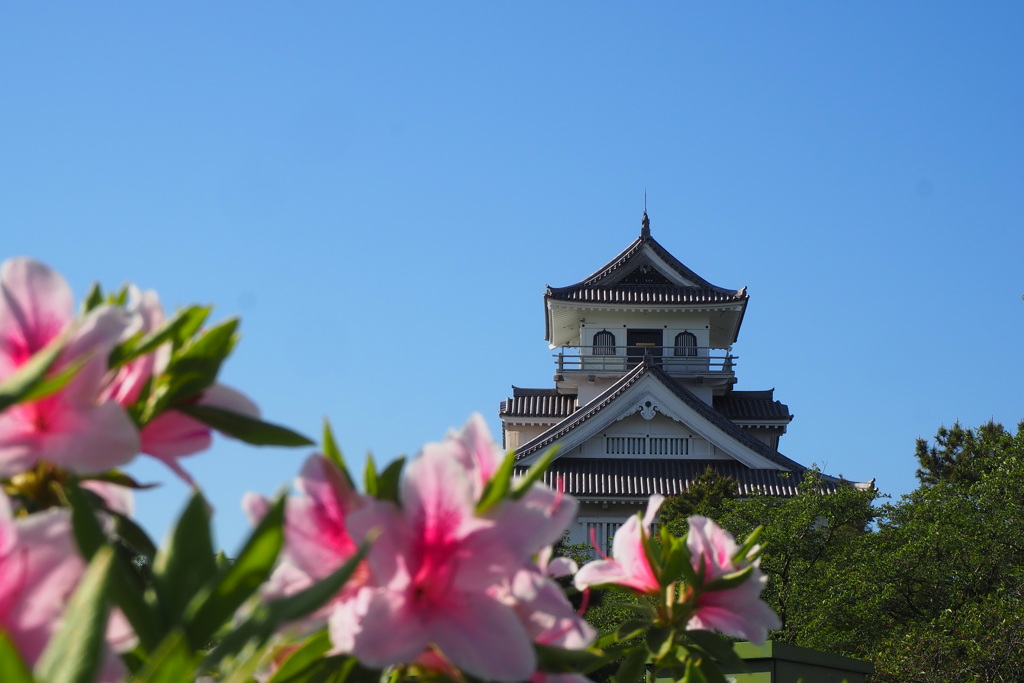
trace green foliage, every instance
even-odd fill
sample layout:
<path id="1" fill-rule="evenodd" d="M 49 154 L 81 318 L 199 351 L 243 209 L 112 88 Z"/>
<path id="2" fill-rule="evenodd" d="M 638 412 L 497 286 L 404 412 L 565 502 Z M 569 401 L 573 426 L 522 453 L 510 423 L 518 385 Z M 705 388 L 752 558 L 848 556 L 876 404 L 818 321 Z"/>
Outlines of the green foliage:
<path id="1" fill-rule="evenodd" d="M 706 472 L 699 478 L 700 484 L 690 495 L 670 498 L 662 508 L 661 526 L 676 535 L 686 533 L 686 516 L 697 514 L 709 515 L 737 538 L 744 538 L 761 526 L 765 527 L 759 541 L 766 547 L 760 566 L 770 579 L 764 597 L 779 615 L 783 625 L 773 638 L 800 644 L 813 640 L 816 646 L 827 650 L 834 649 L 838 634 L 813 618 L 819 611 L 819 606 L 831 596 L 830 582 L 868 535 L 867 531 L 875 514 L 872 504 L 877 494 L 873 491 L 858 490 L 852 484 L 840 485 L 834 493 L 823 495 L 824 483 L 821 473 L 813 469 L 806 472 L 798 488 L 799 494 L 791 498 L 757 495 L 745 500 L 736 499 L 729 494 L 735 491 L 735 482 L 712 472 Z"/>
<path id="2" fill-rule="evenodd" d="M 1020 520 L 1024 518 L 1024 458 L 1019 447 L 1024 441 L 1024 425 L 1014 436 L 989 423 L 971 437 L 965 429 L 940 430 L 936 440 L 942 450 L 954 443 L 969 445 L 947 461 L 954 464 L 932 482 L 924 481 L 917 491 L 882 509 L 878 529 L 851 585 L 859 586 L 864 608 L 875 615 L 875 631 L 865 629 L 864 648 L 877 654 L 880 681 L 926 680 L 920 672 L 930 673 L 933 680 L 1015 680 L 1024 668 L 1024 612 L 1021 608 L 1024 594 L 1024 545 L 1020 541 Z"/>
<path id="3" fill-rule="evenodd" d="M 685 514 L 709 514 L 739 538 L 757 525 L 764 525 L 762 568 L 770 578 L 764 597 L 779 614 L 784 626 L 771 637 L 794 644 L 873 661 L 878 682 L 957 680 L 1017 681 L 1024 668 L 1024 544 L 1020 540 L 1020 522 L 1024 517 L 1024 422 L 1014 435 L 991 421 L 977 429 L 940 427 L 932 444 L 919 439 L 915 454 L 921 486 L 897 502 L 878 501 L 876 493 L 842 485 L 835 494 L 821 495 L 821 475 L 813 471 L 806 474 L 798 495 L 788 500 L 759 495 L 747 500 L 714 499 L 707 487 L 662 508 L 662 526 L 677 533 L 685 528 Z"/>
<path id="4" fill-rule="evenodd" d="M 667 528 L 677 535 L 686 534 L 686 517 L 697 515 L 717 519 L 725 513 L 728 502 L 736 498 L 738 487 L 735 480 L 720 473 L 709 465 L 704 472 L 695 478 L 686 492 L 666 499 L 662 506 L 660 515 L 663 527 L 668 519 L 673 523 Z"/>
<path id="5" fill-rule="evenodd" d="M 962 427 L 958 421 L 950 428 L 940 427 L 935 438 L 935 444 L 930 446 L 925 439 L 917 439 L 915 454 L 919 464 L 917 475 L 922 484 L 934 485 L 942 481 L 977 481 L 998 466 L 1003 459 L 1012 456 L 1024 456 L 1024 422 L 1019 426 L 1017 435 L 1012 435 L 998 423 L 991 421 L 974 430 Z"/>

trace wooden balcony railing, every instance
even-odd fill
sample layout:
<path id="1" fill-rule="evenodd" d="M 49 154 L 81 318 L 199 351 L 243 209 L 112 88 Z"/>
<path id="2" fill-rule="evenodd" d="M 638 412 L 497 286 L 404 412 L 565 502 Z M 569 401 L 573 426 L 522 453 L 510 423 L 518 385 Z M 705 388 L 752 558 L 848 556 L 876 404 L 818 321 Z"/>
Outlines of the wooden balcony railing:
<path id="1" fill-rule="evenodd" d="M 736 357 L 721 350 L 708 347 L 606 346 L 564 346 L 554 356 L 559 373 L 567 372 L 610 373 L 625 372 L 635 367 L 647 356 L 654 362 L 671 375 L 701 375 L 711 373 L 732 374 Z"/>

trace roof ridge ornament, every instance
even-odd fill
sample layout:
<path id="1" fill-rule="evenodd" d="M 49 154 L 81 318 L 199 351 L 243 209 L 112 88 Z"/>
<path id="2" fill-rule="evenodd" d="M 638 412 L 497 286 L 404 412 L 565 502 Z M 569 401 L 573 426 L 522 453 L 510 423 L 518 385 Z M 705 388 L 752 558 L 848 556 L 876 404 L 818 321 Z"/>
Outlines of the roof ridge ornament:
<path id="1" fill-rule="evenodd" d="M 645 208 L 642 219 L 642 224 L 640 237 L 644 239 L 648 239 L 651 237 L 650 228 L 650 221 L 647 213 Z"/>

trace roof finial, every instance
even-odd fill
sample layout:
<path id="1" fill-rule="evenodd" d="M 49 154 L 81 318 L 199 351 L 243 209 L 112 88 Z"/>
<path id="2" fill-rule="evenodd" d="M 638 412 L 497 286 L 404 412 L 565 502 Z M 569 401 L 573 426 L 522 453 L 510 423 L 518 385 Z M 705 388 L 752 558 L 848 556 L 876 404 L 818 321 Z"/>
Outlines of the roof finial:
<path id="1" fill-rule="evenodd" d="M 641 238 L 650 238 L 650 222 L 647 213 L 647 194 L 645 189 L 644 200 L 644 210 L 642 220 L 641 234 Z"/>

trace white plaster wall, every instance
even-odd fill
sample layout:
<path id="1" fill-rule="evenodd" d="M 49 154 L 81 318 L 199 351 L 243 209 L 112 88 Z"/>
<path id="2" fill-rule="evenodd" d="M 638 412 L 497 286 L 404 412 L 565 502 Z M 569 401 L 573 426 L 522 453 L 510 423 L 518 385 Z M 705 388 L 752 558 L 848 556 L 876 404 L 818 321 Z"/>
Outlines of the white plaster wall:
<path id="1" fill-rule="evenodd" d="M 528 442 L 548 429 L 552 425 L 505 425 L 505 447 L 508 449 L 515 449 Z"/>
<path id="2" fill-rule="evenodd" d="M 593 334 L 606 329 L 616 336 L 616 346 L 626 346 L 626 329 L 660 329 L 664 331 L 662 346 L 672 346 L 676 335 L 684 330 L 695 334 L 699 348 L 709 346 L 710 333 L 709 328 L 710 314 L 706 312 L 694 313 L 649 313 L 598 311 L 587 311 L 582 324 L 580 336 L 582 346 L 590 346 L 593 342 Z"/>

